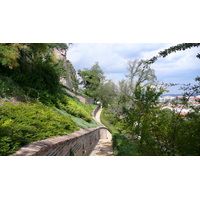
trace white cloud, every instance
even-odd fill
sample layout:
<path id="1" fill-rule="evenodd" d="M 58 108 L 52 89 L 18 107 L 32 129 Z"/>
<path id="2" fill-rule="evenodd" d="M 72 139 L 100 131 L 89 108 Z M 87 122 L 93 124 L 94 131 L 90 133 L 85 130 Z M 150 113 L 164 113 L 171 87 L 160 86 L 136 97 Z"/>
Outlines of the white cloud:
<path id="1" fill-rule="evenodd" d="M 127 75 L 127 59 L 148 59 L 158 54 L 162 50 L 175 45 L 171 43 L 114 43 L 116 44 L 108 43 L 81 43 L 79 44 L 75 44 L 70 47 L 67 57 L 74 65 L 76 70 L 85 68 L 89 68 L 93 66 L 96 61 L 98 61 L 101 68 L 104 72 L 108 79 L 112 79 L 116 81 L 123 78 L 125 73 Z M 197 51 L 198 53 L 200 48 L 193 48 L 191 49 L 174 53 L 164 58 L 159 58 L 152 66 L 156 73 L 158 80 L 168 82 L 178 82 L 178 81 L 187 83 L 193 81 L 196 76 L 200 74 L 200 60 L 196 58 Z"/>
<path id="2" fill-rule="evenodd" d="M 121 73 L 105 73 L 106 79 L 108 80 L 112 80 L 116 83 L 121 80 L 124 79 L 125 79 L 125 74 Z"/>
<path id="3" fill-rule="evenodd" d="M 190 74 L 191 75 L 195 73 L 200 73 L 200 65 L 199 67 L 200 62 L 199 59 L 196 58 L 196 55 L 198 51 L 198 49 L 191 49 L 189 50 L 188 50 L 171 54 L 165 58 L 160 58 L 157 63 L 156 61 L 152 66 L 155 70 L 156 71 L 158 76 L 162 77 L 171 76 L 176 77 L 178 78 L 179 76 L 186 77 Z"/>

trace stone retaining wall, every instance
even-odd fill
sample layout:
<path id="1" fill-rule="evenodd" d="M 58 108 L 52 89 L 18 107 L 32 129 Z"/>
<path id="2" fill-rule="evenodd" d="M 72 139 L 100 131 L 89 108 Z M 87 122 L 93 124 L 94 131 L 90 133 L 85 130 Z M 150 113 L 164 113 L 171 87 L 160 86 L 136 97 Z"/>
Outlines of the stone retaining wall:
<path id="1" fill-rule="evenodd" d="M 107 128 L 102 126 L 103 127 L 92 128 L 75 132 L 70 134 L 66 136 L 60 136 L 34 142 L 27 145 L 18 150 L 17 152 L 11 155 L 12 156 L 89 156 L 96 144 L 98 143 L 99 139 L 103 139 L 107 137 Z"/>
<path id="2" fill-rule="evenodd" d="M 78 95 L 74 93 L 67 89 L 64 89 L 65 91 L 71 95 L 76 97 L 77 98 L 82 102 L 88 104 L 92 104 L 90 105 L 94 104 L 94 99 L 93 98 L 85 97 Z"/>
<path id="3" fill-rule="evenodd" d="M 101 105 L 98 105 L 94 110 L 92 114 L 93 119 L 95 119 L 95 117 L 97 113 L 101 108 Z"/>

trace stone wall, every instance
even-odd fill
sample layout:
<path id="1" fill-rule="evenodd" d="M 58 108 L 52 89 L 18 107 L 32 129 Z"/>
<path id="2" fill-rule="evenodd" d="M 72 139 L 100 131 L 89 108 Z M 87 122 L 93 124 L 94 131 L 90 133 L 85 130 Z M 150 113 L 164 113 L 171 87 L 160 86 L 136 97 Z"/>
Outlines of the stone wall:
<path id="1" fill-rule="evenodd" d="M 101 108 L 101 104 L 99 104 L 94 110 L 92 114 L 93 119 L 95 119 L 95 117 L 97 113 Z"/>
<path id="2" fill-rule="evenodd" d="M 76 97 L 77 98 L 82 102 L 84 103 L 91 104 L 91 105 L 94 104 L 94 99 L 93 98 L 85 97 L 78 95 L 66 89 L 64 89 L 65 91 L 71 95 Z"/>
<path id="3" fill-rule="evenodd" d="M 34 142 L 27 145 L 18 150 L 17 152 L 11 155 L 12 156 L 86 156 L 90 155 L 90 154 L 100 139 L 104 139 L 107 138 L 107 128 L 102 126 L 103 127 L 92 128 L 85 130 L 83 130 L 77 131 L 66 136 L 60 136 Z"/>

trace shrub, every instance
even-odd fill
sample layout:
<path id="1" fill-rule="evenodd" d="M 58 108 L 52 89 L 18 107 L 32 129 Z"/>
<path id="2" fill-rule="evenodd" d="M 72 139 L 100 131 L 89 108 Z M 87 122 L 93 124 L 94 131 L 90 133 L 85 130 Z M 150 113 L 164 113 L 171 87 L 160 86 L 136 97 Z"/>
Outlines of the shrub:
<path id="1" fill-rule="evenodd" d="M 25 59 L 23 62 L 23 56 L 21 57 L 20 64 L 19 66 L 12 69 L 5 67 L 1 66 L 0 69 L 0 73 L 10 78 L 23 88 L 28 89 L 32 89 L 40 91 L 48 91 L 49 93 L 53 93 L 55 94 L 61 87 L 60 80 L 60 76 L 66 73 L 66 67 L 63 60 L 53 60 L 51 55 L 47 53 L 44 57 L 42 56 L 37 57 L 37 59 L 31 61 L 30 59 L 24 58 Z M 35 98 L 35 95 L 31 96 L 31 92 L 29 96 Z"/>
<path id="2" fill-rule="evenodd" d="M 15 83 L 12 79 L 8 77 L 0 76 L 0 97 L 5 98 L 5 97 L 9 97 L 24 96 L 24 90 Z"/>
<path id="3" fill-rule="evenodd" d="M 28 70 L 28 69 L 21 67 L 16 68 L 11 70 L 12 71 L 11 78 L 18 83 L 21 87 L 32 88 L 36 90 L 40 90 L 52 92 L 54 93 L 59 89 L 60 85 L 59 81 L 59 77 L 54 66 L 55 64 L 47 62 L 39 62 L 39 61 L 35 63 L 33 68 Z M 33 97 L 34 99 L 34 96 L 30 96 Z"/>
<path id="4" fill-rule="evenodd" d="M 137 147 L 127 138 L 123 135 L 119 133 L 115 133 L 115 135 L 114 133 L 112 139 L 114 154 L 116 156 L 139 156 L 139 153 L 137 151 Z"/>
<path id="5" fill-rule="evenodd" d="M 90 122 L 92 119 L 91 115 L 93 111 L 93 107 L 91 105 L 85 104 L 81 102 L 76 98 L 61 90 L 56 94 L 51 94 L 42 90 L 39 94 L 39 100 L 46 105 L 55 107 L 59 109 L 64 110 L 69 114 L 73 115 L 73 116 L 82 118 L 83 119 L 88 122 Z"/>
<path id="6" fill-rule="evenodd" d="M 85 108 L 75 101 L 68 97 L 63 95 L 64 96 L 60 96 L 57 100 L 56 105 L 57 108 L 65 110 L 66 112 L 76 117 L 79 117 L 83 119 L 88 122 L 89 122 L 93 119 L 92 118 L 90 114 Z"/>
<path id="7" fill-rule="evenodd" d="M 121 133 L 119 133 L 119 131 L 117 127 L 117 122 L 116 118 L 113 114 L 108 112 L 108 109 L 104 108 L 101 114 L 101 121 L 108 129 L 112 134 L 112 140 L 114 155 L 117 156 L 135 156 L 139 155 L 137 148 L 137 147 L 138 146 L 133 143 Z"/>
<path id="8" fill-rule="evenodd" d="M 47 138 L 61 135 L 65 135 L 79 129 L 69 116 L 64 116 L 66 117 L 60 115 L 52 109 L 39 103 L 34 104 L 26 103 L 28 104 L 20 103 L 17 105 L 10 103 L 3 103 L 0 107 L 0 155 L 6 155 L 11 154 L 15 152 L 23 146 L 29 143 Z"/>

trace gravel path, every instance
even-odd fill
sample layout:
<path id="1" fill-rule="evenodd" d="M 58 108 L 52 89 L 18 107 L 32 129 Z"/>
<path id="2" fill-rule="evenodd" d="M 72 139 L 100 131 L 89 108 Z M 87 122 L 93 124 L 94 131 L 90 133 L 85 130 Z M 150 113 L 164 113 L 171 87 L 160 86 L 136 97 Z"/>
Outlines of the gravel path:
<path id="1" fill-rule="evenodd" d="M 107 139 L 100 139 L 98 143 L 95 147 L 93 151 L 91 152 L 90 156 L 113 156 L 113 152 L 112 143 L 112 136 L 110 132 L 108 131 L 107 135 Z M 96 121 L 101 123 L 100 118 L 100 114 L 101 116 L 102 109 L 100 109 L 96 114 L 96 116 L 94 118 Z"/>

